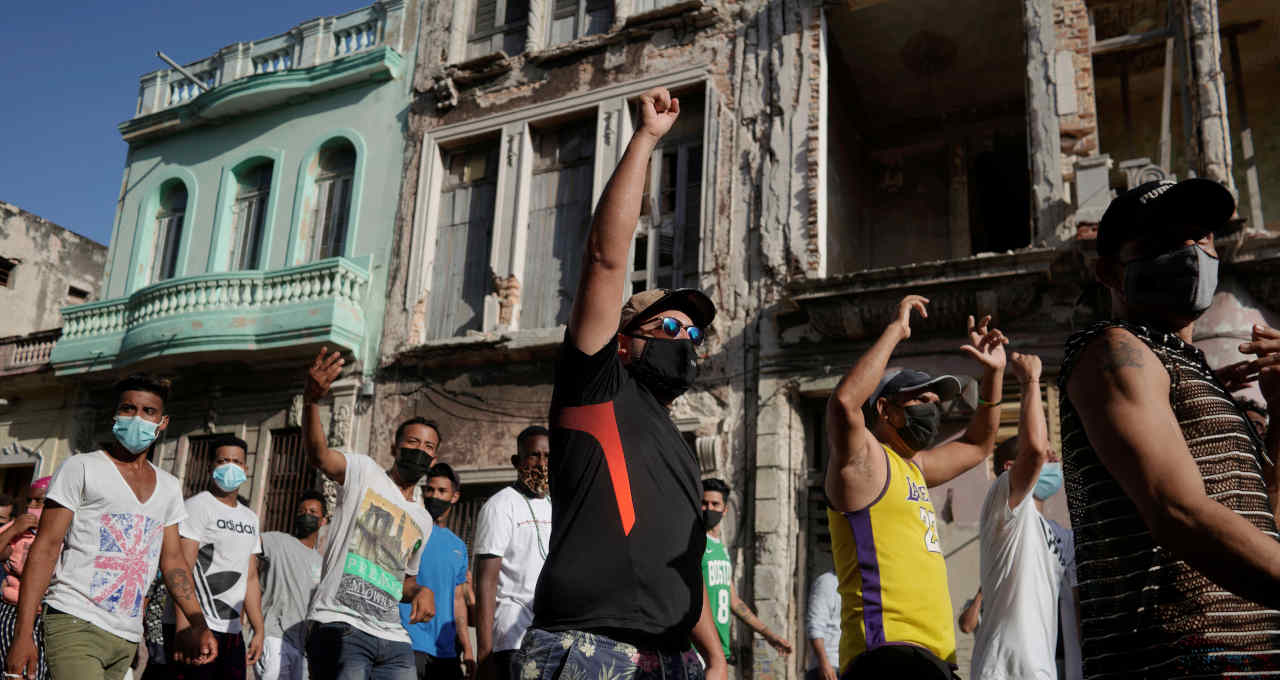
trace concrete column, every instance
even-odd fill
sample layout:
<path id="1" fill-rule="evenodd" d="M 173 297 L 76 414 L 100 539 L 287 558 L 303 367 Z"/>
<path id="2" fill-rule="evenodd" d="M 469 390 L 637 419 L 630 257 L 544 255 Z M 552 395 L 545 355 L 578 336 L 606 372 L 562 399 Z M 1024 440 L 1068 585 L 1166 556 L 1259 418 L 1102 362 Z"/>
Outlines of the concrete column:
<path id="1" fill-rule="evenodd" d="M 1045 242 L 1054 246 L 1072 237 L 1071 230 L 1065 223 L 1066 213 L 1060 155 L 1061 138 L 1056 99 L 1055 69 L 1056 33 L 1053 17 L 1053 0 L 1024 0 L 1024 30 L 1027 65 L 1027 89 L 1028 156 L 1031 168 L 1031 194 L 1033 230 L 1033 243 Z"/>
<path id="2" fill-rule="evenodd" d="M 238 42 L 218 50 L 218 56 L 222 62 L 219 84 L 227 83 L 253 74 L 253 65 L 251 55 L 251 43 Z"/>
<path id="3" fill-rule="evenodd" d="M 328 61 L 332 48 L 330 43 L 331 19 L 322 17 L 310 20 L 301 24 L 296 29 L 300 31 L 302 38 L 302 44 L 296 68 L 308 68 Z"/>
<path id="4" fill-rule="evenodd" d="M 137 115 L 144 115 L 163 109 L 167 98 L 167 71 L 155 71 L 141 76 Z"/>
<path id="5" fill-rule="evenodd" d="M 382 0 L 374 5 L 383 12 L 383 36 L 384 44 L 399 52 L 403 52 L 403 47 L 406 43 L 404 27 L 405 11 L 405 0 Z"/>
<path id="6" fill-rule="evenodd" d="M 1216 181 L 1236 192 L 1232 172 L 1232 155 L 1224 74 L 1221 65 L 1222 52 L 1219 31 L 1218 0 L 1180 0 L 1181 19 L 1187 53 L 1186 88 L 1190 100 L 1193 126 L 1192 165 L 1199 175 Z"/>

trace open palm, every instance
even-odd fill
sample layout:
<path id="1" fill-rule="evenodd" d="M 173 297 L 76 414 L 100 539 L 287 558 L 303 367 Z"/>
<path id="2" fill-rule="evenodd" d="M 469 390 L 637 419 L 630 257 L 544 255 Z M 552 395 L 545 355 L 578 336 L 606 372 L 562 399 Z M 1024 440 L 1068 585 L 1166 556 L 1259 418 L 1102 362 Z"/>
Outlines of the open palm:
<path id="1" fill-rule="evenodd" d="M 973 316 L 969 316 L 967 320 L 967 331 L 969 343 L 960 348 L 989 370 L 1002 370 L 1006 367 L 1007 359 L 1004 347 L 1009 341 L 1000 330 L 989 328 L 991 315 L 983 316 L 976 324 Z"/>

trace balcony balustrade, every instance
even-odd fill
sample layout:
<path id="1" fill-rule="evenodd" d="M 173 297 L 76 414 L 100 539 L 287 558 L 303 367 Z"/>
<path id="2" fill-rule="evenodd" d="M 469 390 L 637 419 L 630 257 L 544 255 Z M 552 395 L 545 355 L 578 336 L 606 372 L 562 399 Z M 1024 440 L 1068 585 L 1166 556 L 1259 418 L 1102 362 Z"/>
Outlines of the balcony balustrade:
<path id="1" fill-rule="evenodd" d="M 398 52 L 402 49 L 404 9 L 404 0 L 381 0 L 372 5 L 341 15 L 310 20 L 282 34 L 260 40 L 235 43 L 204 59 L 188 64 L 183 67 L 211 90 L 244 78 L 314 67 L 378 47 L 387 47 Z M 175 69 L 165 69 L 146 74 L 142 79 L 135 119 L 197 100 L 205 90 Z"/>
<path id="2" fill-rule="evenodd" d="M 357 351 L 364 336 L 365 319 L 362 307 L 369 277 L 367 257 L 358 262 L 338 257 L 280 270 L 221 272 L 168 280 L 137 290 L 131 296 L 63 308 L 63 335 L 54 348 L 50 359 L 59 375 L 103 370 L 147 359 L 205 353 L 308 348 L 321 343 Z"/>

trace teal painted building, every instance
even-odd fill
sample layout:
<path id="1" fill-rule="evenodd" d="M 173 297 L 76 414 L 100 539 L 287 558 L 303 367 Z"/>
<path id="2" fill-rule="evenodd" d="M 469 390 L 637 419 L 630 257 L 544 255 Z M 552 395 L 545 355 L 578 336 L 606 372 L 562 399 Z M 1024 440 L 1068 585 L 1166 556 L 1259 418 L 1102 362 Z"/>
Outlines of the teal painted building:
<path id="1" fill-rule="evenodd" d="M 96 411 L 98 433 L 109 433 L 106 386 L 126 373 L 147 369 L 174 381 L 170 426 L 158 462 L 183 478 L 189 493 L 203 489 L 208 480 L 207 445 L 213 435 L 231 433 L 248 441 L 250 482 L 242 491 L 267 522 L 292 520 L 295 494 L 316 483 L 302 461 L 298 427 L 303 368 L 322 346 L 344 350 L 349 369 L 337 386 L 331 411 L 331 444 L 359 449 L 368 436 L 361 417 L 371 397 L 386 296 L 387 274 L 401 190 L 405 135 L 418 23 L 416 0 L 385 0 L 344 15 L 310 20 L 277 37 L 231 45 L 199 62 L 142 76 L 136 114 L 118 127 L 129 147 L 100 301 L 63 308 L 64 329 L 50 360 L 58 376 L 79 376 Z"/>

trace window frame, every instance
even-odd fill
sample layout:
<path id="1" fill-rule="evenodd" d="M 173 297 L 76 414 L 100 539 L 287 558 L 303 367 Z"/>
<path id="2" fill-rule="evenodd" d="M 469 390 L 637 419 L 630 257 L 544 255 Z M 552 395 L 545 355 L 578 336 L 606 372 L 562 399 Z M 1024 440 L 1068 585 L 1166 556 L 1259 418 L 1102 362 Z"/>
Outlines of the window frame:
<path id="1" fill-rule="evenodd" d="M 543 30 L 545 34 L 545 45 L 549 47 L 570 43 L 588 36 L 608 32 L 608 27 L 599 33 L 587 33 L 588 17 L 592 5 L 602 6 L 609 10 L 609 24 L 617 17 L 617 10 L 614 0 L 572 0 L 574 6 L 572 10 L 556 9 L 557 0 L 543 0 L 548 4 L 546 25 Z M 573 35 L 563 40 L 556 40 L 554 36 L 555 21 L 571 16 L 574 18 Z"/>
<path id="2" fill-rule="evenodd" d="M 18 260 L 4 257 L 0 257 L 0 288 L 7 288 L 11 289 L 15 287 L 14 282 L 14 274 L 17 270 Z"/>
<path id="3" fill-rule="evenodd" d="M 405 334 L 409 345 L 457 343 L 461 336 L 435 339 L 428 335 L 431 298 L 428 291 L 432 280 L 443 174 L 443 156 L 447 149 L 468 145 L 487 135 L 500 134 L 498 188 L 494 197 L 492 235 L 490 245 L 490 271 L 498 278 L 513 276 L 524 282 L 533 150 L 531 127 L 551 127 L 560 119 L 595 114 L 597 122 L 591 204 L 592 212 L 631 135 L 634 104 L 640 95 L 657 84 L 676 90 L 701 89 L 704 97 L 701 148 L 702 156 L 699 197 L 699 242 L 707 231 L 709 210 L 715 203 L 714 182 L 708 182 L 709 170 L 716 162 L 713 154 L 718 127 L 710 64 L 700 64 L 669 73 L 599 88 L 579 95 L 534 104 L 480 118 L 438 127 L 423 134 L 417 197 L 410 235 L 409 271 L 402 302 L 406 320 Z M 520 327 L 520 304 L 511 311 L 509 323 L 499 324 L 499 293 L 494 289 L 486 294 L 482 333 L 507 332 L 545 333 L 555 329 L 528 329 Z M 698 285 L 699 272 L 691 273 L 689 285 Z"/>
<path id="4" fill-rule="evenodd" d="M 309 262 L 345 255 L 351 230 L 352 214 L 354 204 L 356 175 L 359 162 L 359 153 L 354 144 L 344 138 L 340 138 L 350 148 L 351 162 L 349 166 L 337 169 L 324 168 L 321 162 L 325 153 L 324 145 L 320 148 L 316 157 L 317 171 L 314 178 L 315 200 L 312 217 L 312 235 L 308 249 Z M 335 194 L 341 201 L 341 207 L 335 211 L 333 206 Z M 337 222 L 341 222 L 340 229 L 334 229 Z"/>
<path id="5" fill-rule="evenodd" d="M 161 185 L 160 195 L 155 217 L 155 230 L 152 260 L 151 283 L 156 283 L 174 278 L 178 275 L 185 218 L 190 206 L 190 192 L 185 183 L 180 180 L 175 180 Z M 179 187 L 185 197 L 181 211 L 171 210 L 173 201 L 168 200 L 170 192 L 178 191 Z"/>
<path id="6" fill-rule="evenodd" d="M 674 139 L 664 139 L 655 147 L 649 163 L 647 182 L 648 214 L 643 209 L 638 221 L 628 268 L 628 284 L 627 295 L 657 287 L 681 288 L 696 285 L 697 281 L 685 282 L 686 277 L 696 278 L 698 274 L 683 271 L 688 224 L 689 178 L 689 154 L 696 148 L 702 155 L 702 162 L 706 163 L 706 146 L 701 134 Z M 663 188 L 661 184 L 663 160 L 673 151 L 676 157 L 675 164 L 676 176 L 671 190 L 675 193 L 673 210 L 664 218 L 661 209 Z M 671 265 L 654 267 L 649 265 L 661 256 L 658 250 L 660 240 L 652 237 L 655 227 L 660 230 L 672 230 Z M 641 238 L 645 239 L 645 269 L 636 269 L 637 252 L 636 247 Z M 670 285 L 660 286 L 659 278 L 665 271 L 670 274 Z M 700 200 L 703 186 L 703 177 L 699 177 L 698 190 Z M 660 217 L 656 225 L 652 222 L 654 214 Z M 636 289 L 636 283 L 645 283 L 644 288 Z"/>
<path id="7" fill-rule="evenodd" d="M 484 0 L 467 0 L 470 11 L 466 24 L 467 28 L 463 42 L 463 60 L 493 54 L 500 50 L 490 48 L 471 57 L 466 56 L 470 53 L 472 44 L 487 39 L 491 46 L 494 37 L 520 30 L 524 30 L 525 36 L 520 52 L 506 55 L 522 54 L 529 50 L 527 34 L 530 21 L 529 17 L 533 3 L 540 0 L 526 0 L 529 5 L 526 9 L 524 19 L 513 22 L 505 22 L 509 2 L 520 2 L 520 0 L 493 0 L 495 5 L 493 26 L 482 30 L 476 30 L 476 22 L 478 18 L 479 3 Z M 498 17 L 503 17 L 503 22 L 499 24 Z"/>
<path id="8" fill-rule="evenodd" d="M 232 198 L 231 211 L 232 220 L 231 227 L 232 246 L 230 263 L 234 271 L 251 271 L 265 268 L 264 257 L 267 244 L 267 221 L 275 176 L 274 161 L 266 160 L 235 173 L 236 191 Z M 258 181 L 252 186 L 242 182 L 242 176 L 250 173 L 259 175 Z M 246 208 L 252 209 L 251 217 L 242 219 L 241 215 Z M 264 181 L 262 177 L 264 167 L 268 168 Z M 247 239 L 251 234 L 255 236 L 250 243 Z M 245 191 L 241 191 L 247 186 L 253 187 Z M 251 248 L 247 253 L 245 248 Z"/>

